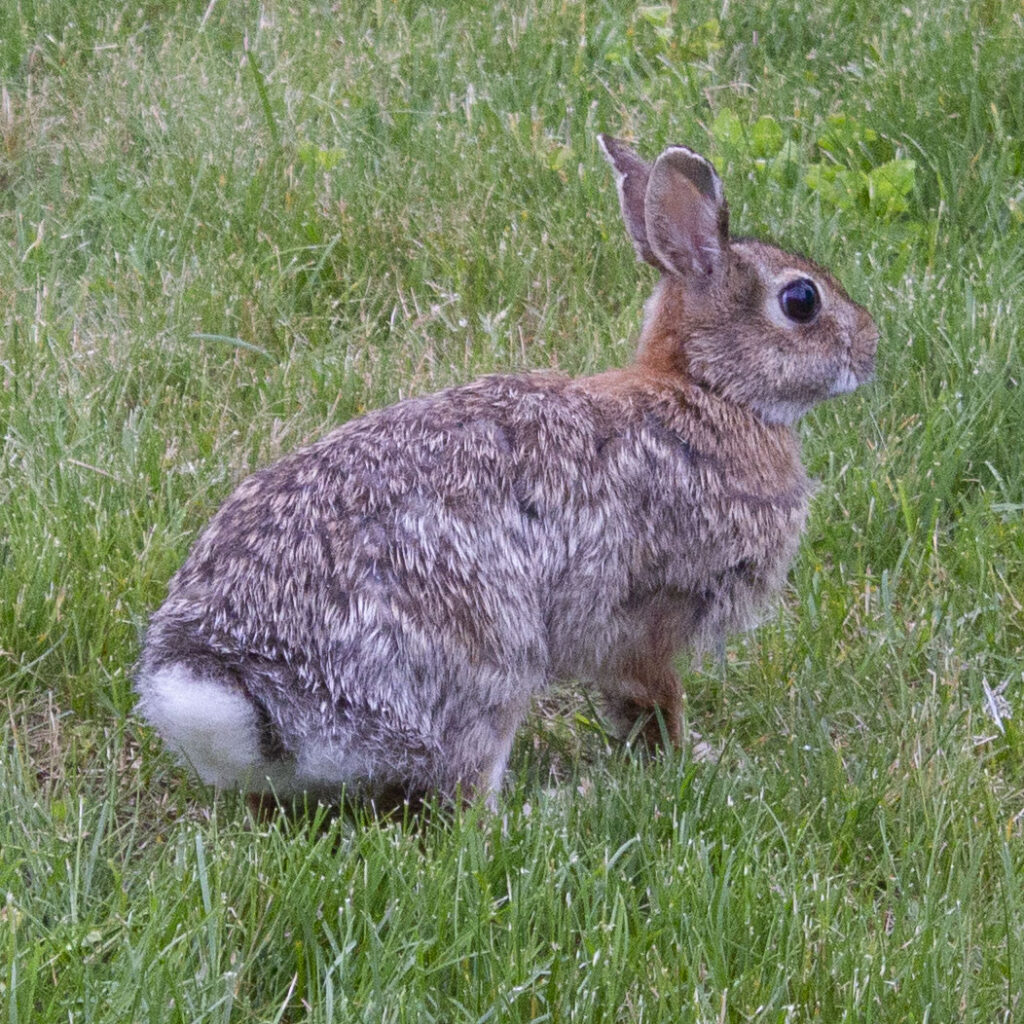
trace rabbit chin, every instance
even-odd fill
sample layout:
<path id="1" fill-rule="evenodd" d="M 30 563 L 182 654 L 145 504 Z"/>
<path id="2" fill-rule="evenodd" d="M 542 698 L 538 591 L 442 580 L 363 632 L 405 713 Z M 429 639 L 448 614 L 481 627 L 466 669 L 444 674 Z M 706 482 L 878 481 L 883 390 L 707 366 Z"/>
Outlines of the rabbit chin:
<path id="1" fill-rule="evenodd" d="M 767 423 L 791 426 L 803 415 L 816 405 L 821 398 L 831 398 L 850 393 L 856 389 L 862 382 L 849 366 L 844 366 L 833 381 L 827 393 L 817 399 L 805 401 L 783 400 L 755 402 L 752 406 L 759 416 Z"/>
<path id="2" fill-rule="evenodd" d="M 769 424 L 791 426 L 803 415 L 812 408 L 815 402 L 800 402 L 785 400 L 780 400 L 772 402 L 758 402 L 752 403 L 752 408 L 763 421 Z"/>
<path id="3" fill-rule="evenodd" d="M 849 366 L 845 366 L 833 382 L 829 392 L 829 397 L 833 397 L 849 393 L 856 389 L 861 382 L 853 371 Z"/>

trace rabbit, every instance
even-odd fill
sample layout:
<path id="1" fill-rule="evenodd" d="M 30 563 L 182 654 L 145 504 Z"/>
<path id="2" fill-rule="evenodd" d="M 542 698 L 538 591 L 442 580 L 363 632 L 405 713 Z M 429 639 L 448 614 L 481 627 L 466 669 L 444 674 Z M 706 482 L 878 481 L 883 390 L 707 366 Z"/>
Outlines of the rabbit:
<path id="1" fill-rule="evenodd" d="M 811 492 L 793 423 L 819 401 L 851 391 L 872 376 L 878 333 L 871 317 L 824 268 L 763 241 L 730 237 L 723 185 L 711 162 L 685 146 L 671 144 L 649 165 L 623 141 L 602 135 L 598 140 L 616 175 L 621 211 L 638 257 L 659 271 L 631 365 L 576 380 L 553 372 L 495 375 L 367 413 L 244 480 L 201 533 L 148 626 L 135 676 L 141 715 L 204 782 L 262 798 L 357 796 L 366 800 L 497 800 L 516 731 L 535 697 L 557 679 L 577 679 L 594 688 L 618 732 L 681 744 L 681 683 L 672 659 L 683 648 L 700 651 L 753 624 L 783 583 L 804 526 Z"/>

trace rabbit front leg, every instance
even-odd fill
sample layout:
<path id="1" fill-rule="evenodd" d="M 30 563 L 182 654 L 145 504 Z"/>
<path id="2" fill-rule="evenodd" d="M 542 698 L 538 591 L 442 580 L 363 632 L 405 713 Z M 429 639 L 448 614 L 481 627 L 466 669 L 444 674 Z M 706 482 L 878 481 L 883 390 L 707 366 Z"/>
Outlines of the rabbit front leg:
<path id="1" fill-rule="evenodd" d="M 682 739 L 681 706 L 682 684 L 668 657 L 634 652 L 618 662 L 613 672 L 602 672 L 598 679 L 598 686 L 604 701 L 605 711 L 615 734 L 624 739 L 633 735 L 648 748 L 655 749 L 664 746 L 666 739 L 670 747 L 678 747 Z"/>

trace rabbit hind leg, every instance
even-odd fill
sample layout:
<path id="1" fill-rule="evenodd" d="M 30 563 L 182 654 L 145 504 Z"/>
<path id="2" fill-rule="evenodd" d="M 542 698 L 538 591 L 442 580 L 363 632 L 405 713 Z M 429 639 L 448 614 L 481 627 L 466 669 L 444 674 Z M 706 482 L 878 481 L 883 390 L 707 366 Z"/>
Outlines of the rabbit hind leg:
<path id="1" fill-rule="evenodd" d="M 470 724 L 463 723 L 455 735 L 449 735 L 443 745 L 445 756 L 444 764 L 439 766 L 438 790 L 450 798 L 456 798 L 467 804 L 479 800 L 492 810 L 497 809 L 503 781 L 517 729 L 525 715 L 526 707 L 512 709 L 505 707 Z"/>
<path id="2" fill-rule="evenodd" d="M 492 749 L 490 763 L 484 766 L 478 777 L 476 792 L 492 812 L 497 810 L 503 780 L 512 748 L 515 732 L 514 728 L 508 730 L 507 734 L 499 737 L 498 741 Z"/>

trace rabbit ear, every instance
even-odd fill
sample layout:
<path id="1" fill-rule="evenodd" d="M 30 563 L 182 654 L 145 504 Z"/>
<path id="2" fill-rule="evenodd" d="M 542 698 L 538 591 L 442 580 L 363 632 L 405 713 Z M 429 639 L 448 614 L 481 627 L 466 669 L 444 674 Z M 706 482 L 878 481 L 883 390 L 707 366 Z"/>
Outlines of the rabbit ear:
<path id="1" fill-rule="evenodd" d="M 651 167 L 623 142 L 607 135 L 599 134 L 598 141 L 607 159 L 614 169 L 622 214 L 638 258 L 651 264 L 661 270 L 666 269 L 653 251 L 648 241 L 645 214 L 645 198 L 651 171 Z"/>
<path id="2" fill-rule="evenodd" d="M 723 276 L 728 259 L 728 210 L 721 181 L 710 162 L 686 147 L 672 145 L 660 155 L 651 170 L 645 196 L 644 210 L 646 237 L 660 265 L 698 285 L 714 284 Z"/>

